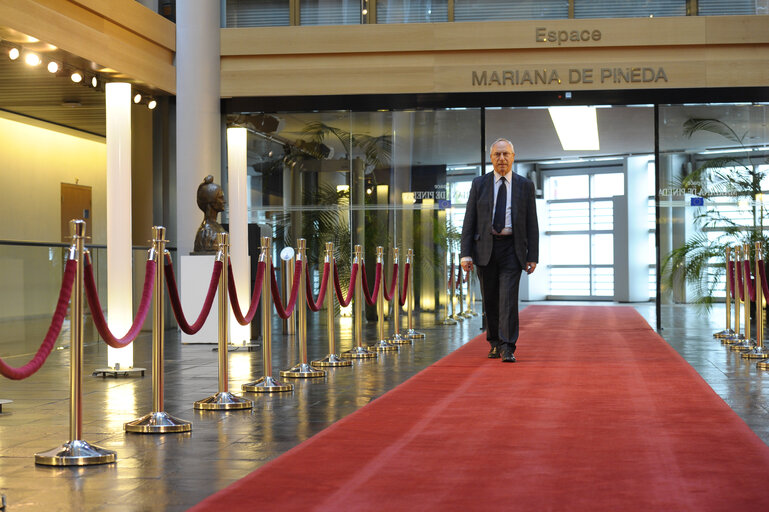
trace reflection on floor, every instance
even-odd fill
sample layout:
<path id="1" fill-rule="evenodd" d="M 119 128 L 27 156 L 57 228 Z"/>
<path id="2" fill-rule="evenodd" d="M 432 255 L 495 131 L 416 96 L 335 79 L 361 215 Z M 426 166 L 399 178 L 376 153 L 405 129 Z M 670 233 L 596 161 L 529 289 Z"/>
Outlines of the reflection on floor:
<path id="1" fill-rule="evenodd" d="M 152 403 L 151 377 L 105 378 L 88 376 L 93 369 L 104 366 L 107 347 L 102 343 L 89 343 L 85 349 L 84 422 L 84 440 L 118 452 L 117 464 L 79 468 L 54 468 L 34 465 L 34 453 L 53 448 L 68 439 L 69 419 L 68 383 L 69 351 L 56 349 L 39 373 L 26 381 L 0 381 L 0 398 L 15 400 L 0 413 L 0 493 L 7 495 L 9 510 L 183 510 L 234 481 L 394 387 L 480 333 L 480 317 L 475 317 L 455 326 L 440 326 L 432 315 L 426 315 L 416 324 L 428 337 L 401 348 L 399 353 L 382 353 L 378 360 L 357 360 L 352 367 L 331 369 L 324 379 L 292 380 L 296 389 L 291 393 L 266 396 L 248 395 L 255 401 L 254 410 L 224 412 L 194 411 L 191 403 L 217 391 L 217 356 L 210 345 L 180 345 L 178 336 L 169 332 L 166 339 L 165 408 L 171 415 L 193 421 L 193 432 L 185 434 L 145 435 L 123 433 L 123 424 L 150 411 Z M 663 306 L 663 335 L 765 442 L 769 443 L 769 377 L 712 338 L 712 333 L 723 328 L 724 309 L 716 307 L 708 316 L 688 305 Z M 262 374 L 261 350 L 230 352 L 231 391 L 239 393 L 240 385 Z M 293 337 L 282 336 L 279 323 L 273 326 L 273 373 L 291 366 L 298 359 Z M 327 353 L 325 324 L 309 324 L 309 358 L 320 358 Z M 135 364 L 150 368 L 150 336 L 147 332 L 135 344 Z M 337 331 L 342 351 L 352 346 L 350 320 L 341 318 Z M 654 304 L 639 304 L 635 306 L 652 326 L 656 325 Z M 371 343 L 375 339 L 376 324 L 366 324 L 364 337 Z M 9 364 L 20 365 L 29 360 L 28 355 L 6 359 Z"/>

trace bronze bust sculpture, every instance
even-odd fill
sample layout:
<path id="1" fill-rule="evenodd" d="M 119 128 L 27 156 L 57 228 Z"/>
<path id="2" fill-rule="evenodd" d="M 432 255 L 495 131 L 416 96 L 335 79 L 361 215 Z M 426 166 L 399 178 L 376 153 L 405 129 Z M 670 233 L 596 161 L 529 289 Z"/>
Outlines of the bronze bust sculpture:
<path id="1" fill-rule="evenodd" d="M 197 204 L 204 214 L 204 219 L 197 231 L 194 242 L 194 249 L 192 254 L 215 254 L 218 248 L 216 241 L 216 234 L 227 232 L 217 220 L 219 212 L 224 211 L 225 203 L 224 195 L 221 187 L 217 184 L 213 183 L 213 176 L 209 174 L 199 186 L 197 192 Z"/>

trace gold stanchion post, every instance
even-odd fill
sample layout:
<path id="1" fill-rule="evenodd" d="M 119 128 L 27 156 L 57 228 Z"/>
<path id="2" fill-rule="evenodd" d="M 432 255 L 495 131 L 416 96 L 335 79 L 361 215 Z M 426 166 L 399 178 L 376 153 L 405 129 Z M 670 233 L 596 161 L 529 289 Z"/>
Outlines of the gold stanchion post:
<path id="1" fill-rule="evenodd" d="M 743 261 L 739 262 L 740 271 L 743 277 L 743 307 L 744 339 L 733 344 L 729 345 L 730 350 L 743 352 L 753 349 L 754 343 L 751 337 L 750 309 L 751 305 L 751 300 L 749 295 L 750 277 L 750 272 L 745 268 L 744 261 L 749 263 L 750 259 L 749 244 L 743 244 L 742 249 Z"/>
<path id="2" fill-rule="evenodd" d="M 400 333 L 400 305 L 399 300 L 400 288 L 399 277 L 396 278 L 395 290 L 392 297 L 393 309 L 393 333 L 389 340 L 391 343 L 398 344 L 411 344 L 411 339 L 405 336 Z M 393 248 L 393 266 L 398 265 L 400 275 L 399 256 L 399 248 Z"/>
<path id="3" fill-rule="evenodd" d="M 761 282 L 760 266 L 763 261 L 762 255 L 763 251 L 761 242 L 755 242 L 755 277 L 756 323 L 756 343 L 754 347 L 747 351 L 742 353 L 742 357 L 748 359 L 764 359 L 769 358 L 769 352 L 764 345 L 764 318 L 763 314 L 764 308 L 764 301 L 763 290 Z"/>
<path id="4" fill-rule="evenodd" d="M 35 464 L 54 466 L 79 466 L 110 463 L 117 461 L 116 452 L 92 445 L 82 439 L 82 381 L 83 331 L 83 285 L 84 241 L 86 225 L 84 220 L 70 220 L 70 232 L 72 236 L 72 244 L 69 250 L 68 260 L 76 260 L 76 272 L 71 301 L 70 348 L 71 365 L 70 370 L 70 440 L 55 448 L 35 455 Z"/>
<path id="5" fill-rule="evenodd" d="M 229 277 L 229 233 L 217 233 L 217 242 L 218 246 L 217 261 L 223 262 L 218 289 L 218 393 L 198 401 L 194 402 L 194 408 L 200 410 L 238 410 L 249 409 L 253 407 L 252 401 L 230 393 L 228 389 L 229 380 L 228 367 L 229 313 L 228 286 Z"/>
<path id="6" fill-rule="evenodd" d="M 126 432 L 156 434 L 189 432 L 193 425 L 188 421 L 175 418 L 164 411 L 164 292 L 164 271 L 165 237 L 165 227 L 159 226 L 153 226 L 152 230 L 153 234 L 152 247 L 148 256 L 156 261 L 156 269 L 153 293 L 152 367 L 153 411 L 134 421 L 125 423 L 124 428 Z"/>
<path id="7" fill-rule="evenodd" d="M 362 359 L 375 358 L 378 354 L 363 346 L 363 302 L 364 300 L 362 288 L 362 279 L 366 278 L 363 272 L 362 266 L 363 260 L 362 247 L 359 245 L 354 245 L 355 253 L 353 265 L 358 264 L 357 278 L 354 287 L 354 327 L 355 347 L 343 353 L 342 356 L 357 359 Z"/>
<path id="8" fill-rule="evenodd" d="M 308 363 L 307 348 L 307 337 L 306 314 L 307 309 L 306 296 L 306 281 L 305 266 L 307 265 L 306 256 L 306 240 L 301 237 L 298 241 L 298 248 L 297 261 L 300 261 L 302 266 L 299 277 L 297 301 L 295 307 L 297 321 L 298 341 L 300 359 L 299 363 L 288 370 L 280 371 L 281 377 L 302 378 L 316 378 L 325 376 L 326 372 L 313 367 Z"/>
<path id="9" fill-rule="evenodd" d="M 329 242 L 326 245 L 326 254 L 324 263 L 329 263 L 328 279 L 326 295 L 327 325 L 329 353 L 324 359 L 320 360 L 312 361 L 313 366 L 326 367 L 349 366 L 353 365 L 351 360 L 343 359 L 336 353 L 335 330 L 335 303 L 334 298 L 335 294 L 334 287 L 334 266 L 333 243 Z"/>
<path id="10" fill-rule="evenodd" d="M 456 292 L 457 284 L 457 270 L 451 270 L 450 287 L 450 298 L 452 315 L 451 318 L 457 322 L 461 322 L 465 319 L 457 310 L 457 296 Z M 456 253 L 452 251 L 450 253 L 450 263 L 449 268 L 452 268 L 455 258 Z M 461 309 L 461 295 L 459 303 Z"/>
<path id="11" fill-rule="evenodd" d="M 729 271 L 729 264 L 731 261 L 731 247 L 725 247 L 725 273 L 726 271 L 725 287 L 726 292 L 725 299 L 725 329 L 714 334 L 713 336 L 718 339 L 728 338 L 733 337 L 735 333 L 731 328 L 731 287 Z"/>
<path id="12" fill-rule="evenodd" d="M 414 329 L 413 318 L 414 291 L 413 286 L 414 279 L 413 278 L 413 264 L 414 257 L 413 249 L 408 249 L 407 254 L 406 263 L 409 268 L 408 284 L 407 288 L 407 330 L 404 336 L 410 339 L 421 339 L 425 338 L 424 333 L 418 332 Z"/>
<path id="13" fill-rule="evenodd" d="M 383 258 L 384 249 L 381 245 L 376 248 L 376 264 L 382 266 L 382 272 L 380 284 L 376 299 L 377 305 L 377 322 L 378 342 L 371 348 L 375 347 L 377 351 L 398 351 L 397 345 L 390 343 L 385 336 L 385 303 L 384 292 L 385 284 Z"/>
<path id="14" fill-rule="evenodd" d="M 443 276 L 444 274 L 443 282 L 441 285 L 445 294 L 445 315 L 442 324 L 447 325 L 455 325 L 457 322 L 452 318 L 453 308 L 453 276 L 453 272 L 449 263 L 448 264 L 444 256 L 444 269 Z M 447 252 L 446 256 L 452 261 L 452 253 Z"/>
<path id="15" fill-rule="evenodd" d="M 272 237 L 261 237 L 262 249 L 259 261 L 264 263 L 264 276 L 262 284 L 261 300 L 262 316 L 262 336 L 263 376 L 251 383 L 243 384 L 242 391 L 266 393 L 293 391 L 293 385 L 281 382 L 272 376 L 271 329 L 271 316 L 272 306 L 271 285 L 272 263 L 271 253 Z"/>

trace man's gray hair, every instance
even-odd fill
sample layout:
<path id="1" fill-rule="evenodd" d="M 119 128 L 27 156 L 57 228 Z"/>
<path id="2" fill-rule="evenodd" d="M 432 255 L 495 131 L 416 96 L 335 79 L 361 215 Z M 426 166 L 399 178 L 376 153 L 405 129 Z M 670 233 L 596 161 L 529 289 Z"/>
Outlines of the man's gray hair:
<path id="1" fill-rule="evenodd" d="M 490 153 L 493 146 L 500 142 L 504 142 L 510 145 L 513 154 L 515 154 L 515 151 L 513 143 L 507 139 L 503 138 L 498 138 L 491 144 L 490 149 Z"/>

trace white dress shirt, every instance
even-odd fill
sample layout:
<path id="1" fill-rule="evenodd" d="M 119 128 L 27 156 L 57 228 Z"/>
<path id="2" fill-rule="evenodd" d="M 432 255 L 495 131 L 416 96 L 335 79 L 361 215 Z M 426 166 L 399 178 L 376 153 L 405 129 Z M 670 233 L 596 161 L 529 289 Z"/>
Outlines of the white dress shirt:
<path id="1" fill-rule="evenodd" d="M 512 170 L 504 176 L 506 183 L 506 191 L 507 195 L 505 217 L 505 227 L 500 234 L 506 235 L 510 235 L 513 233 L 512 224 L 511 207 L 512 199 L 512 183 L 511 185 Z M 493 203 L 495 211 L 497 202 L 496 203 L 500 186 L 502 182 L 502 176 L 495 171 L 494 172 L 494 179 L 495 181 Z M 492 220 L 494 217 L 494 210 L 492 213 Z"/>

